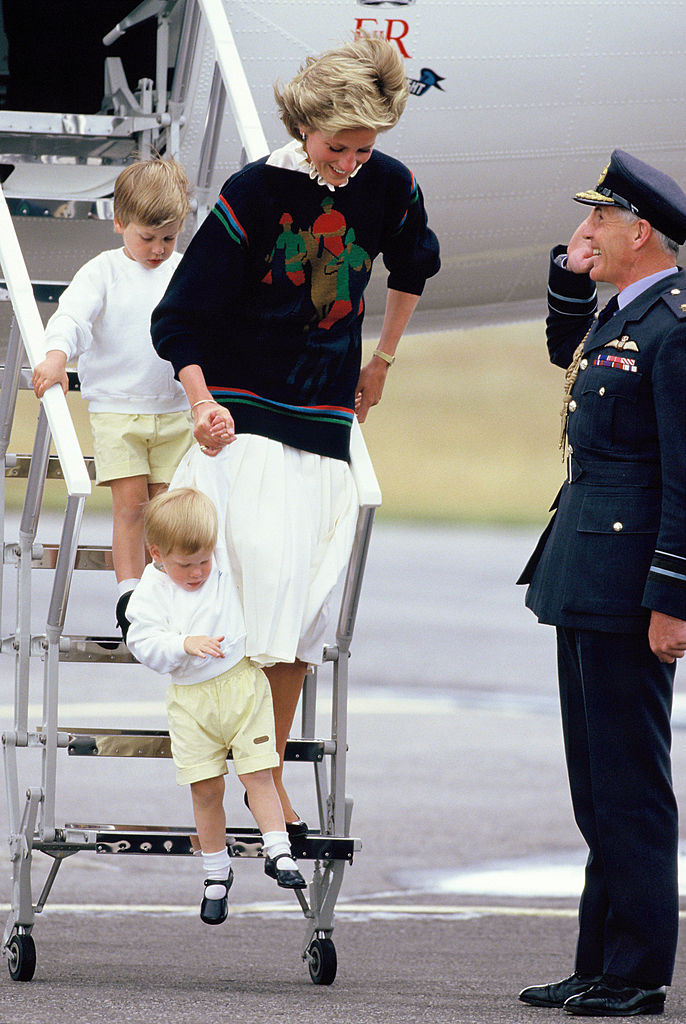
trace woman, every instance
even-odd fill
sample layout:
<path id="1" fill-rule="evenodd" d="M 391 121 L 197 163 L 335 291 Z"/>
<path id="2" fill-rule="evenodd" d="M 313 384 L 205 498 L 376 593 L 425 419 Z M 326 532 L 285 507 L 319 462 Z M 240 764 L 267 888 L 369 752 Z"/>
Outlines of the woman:
<path id="1" fill-rule="evenodd" d="M 190 400 L 198 443 L 183 460 L 171 486 L 194 485 L 212 495 L 224 520 L 227 551 L 246 614 L 248 656 L 265 669 L 271 683 L 281 767 L 273 772 L 291 835 L 306 828 L 293 810 L 281 780 L 284 750 L 308 663 L 321 663 L 330 596 L 349 559 L 358 503 L 348 464 L 350 428 L 354 414 L 363 422 L 371 406 L 378 404 L 395 351 L 428 277 L 439 270 L 438 242 L 427 225 L 421 193 L 407 167 L 374 150 L 377 134 L 394 127 L 405 106 L 409 89 L 397 50 L 384 40 L 364 37 L 306 62 L 293 81 L 274 93 L 291 142 L 233 175 L 222 189 L 218 202 L 191 242 L 162 302 L 153 314 L 152 337 L 159 355 L 170 360 Z M 389 272 L 386 310 L 378 347 L 369 362 L 360 370 L 363 297 L 374 258 L 380 253 Z"/>

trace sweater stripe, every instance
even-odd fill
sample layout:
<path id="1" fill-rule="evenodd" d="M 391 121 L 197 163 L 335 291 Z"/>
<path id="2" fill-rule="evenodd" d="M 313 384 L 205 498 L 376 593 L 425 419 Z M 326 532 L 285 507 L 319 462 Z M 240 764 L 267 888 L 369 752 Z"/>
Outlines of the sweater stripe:
<path id="1" fill-rule="evenodd" d="M 236 216 L 230 205 L 223 196 L 220 195 L 212 211 L 224 226 L 233 240 L 239 244 L 248 244 L 248 238 L 247 233 Z"/>
<path id="2" fill-rule="evenodd" d="M 246 390 L 215 387 L 210 386 L 209 390 L 219 404 L 233 405 L 238 404 L 248 405 L 292 417 L 314 422 L 327 422 L 347 426 L 352 424 L 354 410 L 343 407 L 325 405 L 321 406 L 296 406 L 268 399 Z"/>

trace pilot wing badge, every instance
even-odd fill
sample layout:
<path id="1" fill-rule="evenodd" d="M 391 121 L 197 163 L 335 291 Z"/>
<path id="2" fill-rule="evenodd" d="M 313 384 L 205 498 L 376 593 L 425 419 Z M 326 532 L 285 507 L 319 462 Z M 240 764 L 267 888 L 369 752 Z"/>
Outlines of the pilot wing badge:
<path id="1" fill-rule="evenodd" d="M 628 335 L 624 335 L 621 338 L 612 340 L 605 345 L 604 347 L 614 348 L 621 351 L 628 351 L 639 352 L 639 348 L 636 342 L 630 339 Z"/>

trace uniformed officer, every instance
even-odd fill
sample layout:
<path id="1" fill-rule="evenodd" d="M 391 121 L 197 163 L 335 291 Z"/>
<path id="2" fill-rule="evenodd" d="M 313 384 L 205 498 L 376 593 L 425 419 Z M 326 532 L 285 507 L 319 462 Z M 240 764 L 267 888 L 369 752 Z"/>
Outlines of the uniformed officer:
<path id="1" fill-rule="evenodd" d="M 670 719 L 675 660 L 686 650 L 686 273 L 676 265 L 678 246 L 686 240 L 686 195 L 671 178 L 624 151 L 615 150 L 596 188 L 573 197 L 591 208 L 568 245 L 552 250 L 548 294 L 547 344 L 552 362 L 566 368 L 561 442 L 567 461 L 568 476 L 554 504 L 555 514 L 518 582 L 529 584 L 526 602 L 541 622 L 556 626 L 563 733 L 574 815 L 589 849 L 579 915 L 579 933 L 574 974 L 560 982 L 526 988 L 519 995 L 524 1002 L 586 1016 L 623 1016 L 662 1013 L 673 970 L 678 926 L 677 849 L 677 810 L 671 782 Z M 597 281 L 611 283 L 619 292 L 595 318 Z"/>

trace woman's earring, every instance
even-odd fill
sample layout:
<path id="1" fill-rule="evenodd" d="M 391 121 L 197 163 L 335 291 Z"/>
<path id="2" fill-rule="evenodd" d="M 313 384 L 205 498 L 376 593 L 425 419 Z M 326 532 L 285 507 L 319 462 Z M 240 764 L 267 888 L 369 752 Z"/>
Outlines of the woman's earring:
<path id="1" fill-rule="evenodd" d="M 301 140 L 305 141 L 307 137 L 305 132 L 304 131 L 300 131 L 300 134 Z"/>

